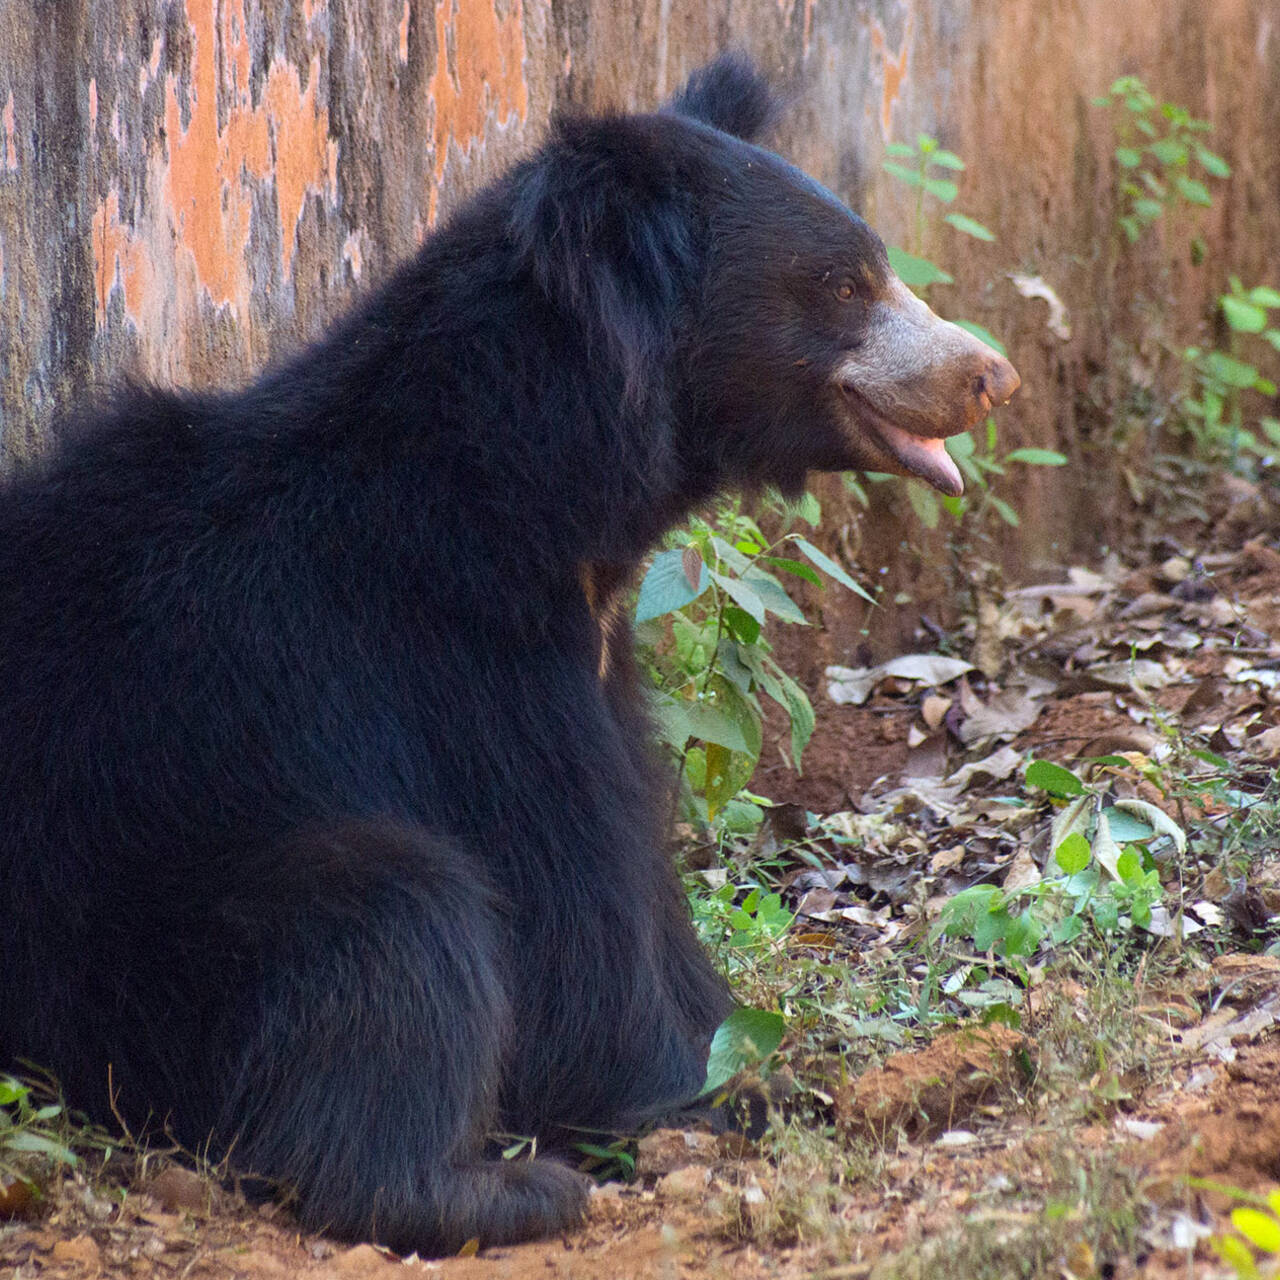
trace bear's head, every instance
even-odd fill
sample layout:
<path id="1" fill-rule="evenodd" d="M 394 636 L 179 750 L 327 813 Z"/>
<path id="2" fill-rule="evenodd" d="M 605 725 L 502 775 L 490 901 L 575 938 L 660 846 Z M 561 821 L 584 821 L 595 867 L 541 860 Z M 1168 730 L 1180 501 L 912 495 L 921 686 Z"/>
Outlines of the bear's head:
<path id="1" fill-rule="evenodd" d="M 715 198 L 708 201 L 708 258 L 695 347 L 703 415 L 732 482 L 758 483 L 763 476 L 788 492 L 802 488 L 805 470 L 863 470 L 915 475 L 949 495 L 962 492 L 961 475 L 944 447 L 944 438 L 974 427 L 1015 392 L 1020 379 L 1010 362 L 971 333 L 940 318 L 899 280 L 876 233 L 820 184 L 751 140 L 771 121 L 778 107 L 749 63 L 728 55 L 698 73 L 672 105 L 671 112 L 715 132 Z"/>
<path id="2" fill-rule="evenodd" d="M 544 288 L 566 314 L 575 315 L 601 354 L 599 377 L 616 377 L 620 403 L 631 401 L 639 418 L 672 422 L 683 475 L 703 481 L 703 491 L 774 484 L 788 494 L 801 491 L 809 470 L 865 470 L 918 476 L 948 495 L 962 492 L 962 478 L 943 440 L 976 425 L 1020 385 L 1013 365 L 971 333 L 938 317 L 897 278 L 876 233 L 820 184 L 755 142 L 779 111 L 779 100 L 747 60 L 728 54 L 696 73 L 667 109 L 652 115 L 560 118 L 550 143 L 519 185 L 510 229 Z"/>

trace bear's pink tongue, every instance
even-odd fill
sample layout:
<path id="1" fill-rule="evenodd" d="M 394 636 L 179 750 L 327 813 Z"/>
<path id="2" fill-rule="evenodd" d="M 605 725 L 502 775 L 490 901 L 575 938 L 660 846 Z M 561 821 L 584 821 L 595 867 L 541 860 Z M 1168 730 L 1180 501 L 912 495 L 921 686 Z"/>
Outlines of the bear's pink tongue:
<path id="1" fill-rule="evenodd" d="M 926 481 L 948 496 L 960 496 L 963 492 L 963 480 L 956 464 L 947 451 L 944 439 L 920 437 L 886 422 L 880 425 L 879 432 L 890 453 L 912 474 Z"/>

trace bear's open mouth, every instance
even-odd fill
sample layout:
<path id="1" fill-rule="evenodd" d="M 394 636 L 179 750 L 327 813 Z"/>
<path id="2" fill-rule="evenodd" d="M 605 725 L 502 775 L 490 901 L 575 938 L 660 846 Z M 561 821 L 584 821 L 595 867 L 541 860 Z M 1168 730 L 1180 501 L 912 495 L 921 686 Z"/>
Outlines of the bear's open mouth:
<path id="1" fill-rule="evenodd" d="M 854 405 L 860 425 L 870 436 L 873 446 L 898 465 L 894 468 L 924 480 L 946 495 L 955 497 L 963 494 L 963 481 L 957 465 L 946 450 L 944 438 L 920 436 L 894 424 L 851 385 L 842 383 L 841 390 Z"/>

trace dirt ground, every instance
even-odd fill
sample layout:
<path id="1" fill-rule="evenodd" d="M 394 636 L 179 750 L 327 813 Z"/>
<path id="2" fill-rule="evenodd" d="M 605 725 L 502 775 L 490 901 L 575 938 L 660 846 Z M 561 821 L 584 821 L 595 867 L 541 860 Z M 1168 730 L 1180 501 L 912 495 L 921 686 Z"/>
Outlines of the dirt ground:
<path id="1" fill-rule="evenodd" d="M 123 1199 L 95 1192 L 81 1177 L 68 1180 L 47 1218 L 0 1227 L 0 1263 L 11 1277 L 174 1276 L 253 1280 L 295 1275 L 342 1280 L 424 1273 L 450 1280 L 645 1280 L 684 1277 L 712 1280 L 807 1277 L 849 1280 L 874 1276 L 878 1262 L 961 1218 L 971 1223 L 1026 1215 L 1054 1182 L 1052 1160 L 1062 1138 L 1015 1101 L 1018 1087 L 1009 1079 L 1016 1032 L 953 1033 L 917 1053 L 900 1055 L 859 1081 L 850 1111 L 869 1126 L 902 1119 L 922 1104 L 943 1102 L 946 1128 L 893 1140 L 876 1185 L 852 1191 L 835 1207 L 857 1244 L 837 1259 L 828 1240 L 782 1239 L 765 1245 L 740 1238 L 753 1215 L 766 1213 L 777 1170 L 763 1157 L 707 1134 L 660 1131 L 641 1143 L 639 1175 L 633 1185 L 608 1184 L 593 1196 L 584 1228 L 566 1237 L 441 1261 L 403 1260 L 366 1244 L 346 1249 L 321 1238 L 301 1236 L 278 1207 L 254 1209 L 191 1175 L 162 1175 Z M 1247 1190 L 1264 1190 L 1280 1181 L 1280 1035 L 1244 1044 L 1223 1063 L 1220 1038 L 1184 1051 L 1171 1027 L 1169 1054 L 1177 1058 L 1158 1088 L 1128 1100 L 1111 1120 L 1081 1126 L 1072 1136 L 1079 1155 L 1113 1156 L 1143 1186 L 1166 1247 L 1058 1273 L 1066 1276 L 1181 1277 L 1215 1273 L 1188 1266 L 1196 1240 L 1232 1206 L 1229 1197 L 1189 1189 L 1188 1176 Z M 1259 972 L 1274 1005 L 1280 996 L 1279 963 Z M 1028 1198 L 1024 1208 L 1007 1204 L 1011 1186 Z"/>
<path id="2" fill-rule="evenodd" d="M 639 1142 L 635 1180 L 598 1187 L 583 1228 L 564 1237 L 439 1261 L 401 1259 L 366 1244 L 351 1248 L 299 1232 L 284 1208 L 248 1206 L 232 1192 L 160 1161 L 130 1173 L 126 1182 L 75 1172 L 49 1185 L 42 1203 L 8 1203 L 15 1216 L 0 1226 L 0 1271 L 17 1279 L 112 1276 L 262 1280 L 285 1276 L 356 1278 L 424 1273 L 450 1280 L 715 1280 L 879 1278 L 915 1251 L 920 1261 L 892 1275 L 933 1275 L 927 1244 L 958 1230 L 1012 1231 L 1053 1203 L 1066 1167 L 1090 1170 L 1105 1199 L 1105 1178 L 1120 1179 L 1144 1208 L 1129 1251 L 1103 1259 L 1066 1227 L 1061 1255 L 1039 1276 L 1164 1278 L 1229 1274 L 1208 1245 L 1236 1201 L 1193 1180 L 1264 1194 L 1280 1180 L 1280 958 L 1218 945 L 1173 986 L 1134 981 L 1132 1015 L 1152 1032 L 1144 1071 L 1112 1079 L 1102 1064 L 1071 1107 L 1037 1085 L 1037 1064 L 1064 1018 L 1086 1028 L 1092 1015 L 1085 989 L 1062 982 L 1033 990 L 1022 1029 L 961 1027 L 830 1089 L 836 1139 L 858 1154 L 862 1175 L 830 1178 L 813 1217 L 795 1209 L 796 1189 L 778 1147 L 737 1136 L 660 1130 Z M 1058 760 L 1148 750 L 1162 716 L 1177 717 L 1247 767 L 1271 771 L 1280 752 L 1280 701 L 1269 678 L 1240 679 L 1241 672 L 1280 670 L 1280 548 L 1265 531 L 1271 508 L 1244 528 L 1222 524 L 1123 563 L 1084 567 L 1055 585 L 1026 584 L 1004 595 L 996 640 L 1004 668 L 1000 679 L 972 672 L 943 696 L 889 675 L 862 704 L 838 704 L 822 689 L 813 690 L 819 725 L 799 779 L 774 760 L 752 787 L 817 814 L 864 815 L 884 793 L 937 794 L 962 761 L 991 760 L 1005 747 Z M 965 856 L 1010 866 L 1031 837 L 960 820 L 953 786 L 948 830 L 915 800 L 902 819 L 924 865 L 938 875 Z M 1147 655 L 1173 677 L 1149 690 L 1141 716 L 1129 690 L 1109 682 L 1108 659 Z M 797 923 L 792 946 L 818 945 L 844 899 L 826 888 L 807 928 Z M 1031 722 L 1008 690 L 1034 676 L 1041 680 Z M 952 707 L 992 722 L 985 738 L 968 735 Z M 1260 910 L 1263 920 L 1280 905 L 1274 892 Z"/>

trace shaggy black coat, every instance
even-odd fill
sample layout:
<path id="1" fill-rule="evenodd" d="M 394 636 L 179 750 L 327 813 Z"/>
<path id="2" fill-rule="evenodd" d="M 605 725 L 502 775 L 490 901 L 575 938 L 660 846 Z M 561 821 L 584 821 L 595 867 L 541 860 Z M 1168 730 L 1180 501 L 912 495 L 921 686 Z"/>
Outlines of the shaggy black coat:
<path id="1" fill-rule="evenodd" d="M 701 1087 L 710 1036 L 731 1005 L 725 984 L 699 948 L 659 830 L 662 807 L 624 631 L 601 626 L 613 593 L 661 533 L 725 485 L 801 485 L 808 468 L 856 465 L 828 380 L 870 310 L 829 287 L 837 258 L 865 291 L 885 279 L 884 251 L 872 232 L 802 174 L 749 143 L 774 107 L 757 73 L 730 57 L 701 72 L 668 110 L 647 116 L 560 119 L 543 149 L 465 206 L 394 277 L 316 344 L 244 390 L 222 394 L 132 388 L 66 434 L 59 450 L 0 489 L 0 895 L 0 1062 L 23 1058 L 53 1069 L 75 1105 L 109 1118 L 109 1086 L 131 1127 L 167 1125 L 190 1148 L 232 1153 L 236 1166 L 293 1187 L 305 1225 L 425 1254 L 517 1239 L 571 1225 L 585 1203 L 581 1179 L 555 1162 L 489 1159 L 492 1133 L 552 1134 L 564 1126 L 622 1127 L 691 1099 Z"/>

